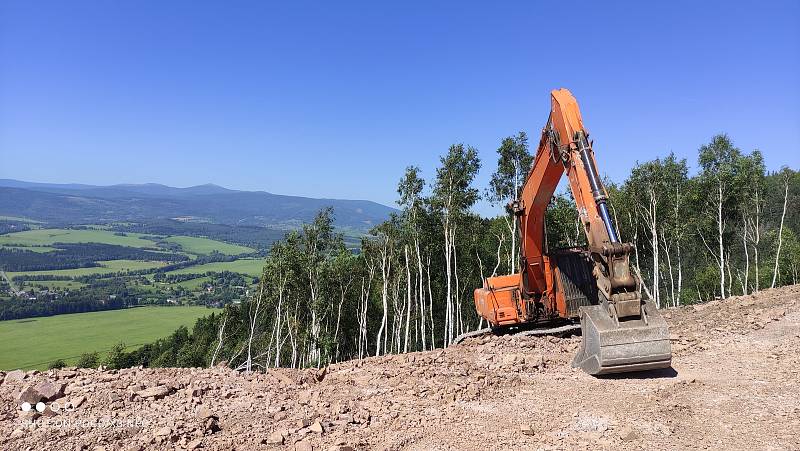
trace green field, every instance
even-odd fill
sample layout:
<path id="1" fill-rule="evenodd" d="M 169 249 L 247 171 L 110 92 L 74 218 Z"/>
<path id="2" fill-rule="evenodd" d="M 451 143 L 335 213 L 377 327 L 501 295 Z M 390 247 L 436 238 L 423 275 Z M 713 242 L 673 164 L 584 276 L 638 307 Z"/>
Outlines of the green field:
<path id="1" fill-rule="evenodd" d="M 81 230 L 59 229 L 39 229 L 13 233 L 0 236 L 0 245 L 20 245 L 24 246 L 41 245 L 51 245 L 58 242 L 65 243 L 86 243 L 91 242 L 143 248 L 156 248 L 155 242 L 141 238 L 142 234 L 129 233 L 124 236 L 119 236 L 111 232 L 103 230 Z"/>
<path id="2" fill-rule="evenodd" d="M 155 268 L 166 265 L 164 262 L 127 260 L 111 260 L 107 261 L 98 262 L 101 266 L 97 267 L 55 270 L 16 272 L 7 272 L 8 277 L 42 275 L 67 276 L 74 277 L 95 274 L 105 274 L 114 273 L 122 271 L 130 271 Z"/>
<path id="3" fill-rule="evenodd" d="M 191 327 L 197 319 L 217 311 L 203 307 L 141 307 L 129 309 L 64 315 L 16 320 L 0 321 L 0 370 L 23 369 L 45 369 L 49 363 L 59 358 L 63 359 L 69 364 L 73 364 L 81 354 L 96 351 L 106 351 L 116 344 L 122 342 L 131 349 L 169 335 L 179 326 L 184 325 Z"/>
<path id="4" fill-rule="evenodd" d="M 165 239 L 164 241 L 180 245 L 183 251 L 195 254 L 209 254 L 215 251 L 228 255 L 236 255 L 254 252 L 254 249 L 238 245 L 226 243 L 206 238 L 182 236 L 174 236 Z"/>
<path id="5" fill-rule="evenodd" d="M 167 272 L 167 274 L 204 274 L 207 272 L 216 272 L 229 271 L 244 274 L 255 277 L 260 276 L 264 265 L 264 259 L 241 259 L 231 262 L 217 262 L 189 267 Z"/>

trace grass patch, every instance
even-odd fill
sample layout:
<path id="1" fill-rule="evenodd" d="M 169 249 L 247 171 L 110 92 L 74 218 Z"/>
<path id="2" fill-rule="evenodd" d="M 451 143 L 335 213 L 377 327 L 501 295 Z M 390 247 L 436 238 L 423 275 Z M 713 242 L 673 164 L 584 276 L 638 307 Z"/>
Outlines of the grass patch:
<path id="1" fill-rule="evenodd" d="M 58 242 L 65 243 L 100 243 L 142 248 L 157 248 L 153 241 L 141 238 L 142 234 L 128 233 L 124 236 L 116 235 L 112 232 L 103 230 L 81 230 L 59 229 L 38 229 L 12 233 L 0 236 L 0 245 L 19 245 L 23 246 L 50 245 Z"/>
<path id="2" fill-rule="evenodd" d="M 98 274 L 100 275 L 125 271 L 130 271 L 155 268 L 166 265 L 166 262 L 154 261 L 120 260 L 111 260 L 107 261 L 98 262 L 101 266 L 97 267 L 54 270 L 37 271 L 19 272 L 7 272 L 8 277 L 43 275 L 66 276 L 74 277 L 87 275 Z"/>
<path id="3" fill-rule="evenodd" d="M 239 273 L 254 277 L 260 276 L 264 265 L 264 259 L 241 259 L 231 262 L 216 262 L 184 268 L 168 272 L 167 274 L 204 274 L 207 272 L 220 272 L 227 271 Z"/>
<path id="4" fill-rule="evenodd" d="M 164 241 L 180 245 L 184 252 L 196 254 L 209 254 L 215 251 L 228 255 L 237 255 L 254 252 L 255 250 L 247 247 L 206 238 L 182 236 L 175 236 L 164 239 Z"/>
<path id="5" fill-rule="evenodd" d="M 130 309 L 85 313 L 60 315 L 49 317 L 16 320 L 0 321 L 0 366 L 0 370 L 23 369 L 45 369 L 49 363 L 59 358 L 64 360 L 69 364 L 74 364 L 82 353 L 98 351 L 103 354 L 116 344 L 122 342 L 130 349 L 166 336 L 182 325 L 191 327 L 198 318 L 220 311 L 201 307 L 140 307 Z"/>

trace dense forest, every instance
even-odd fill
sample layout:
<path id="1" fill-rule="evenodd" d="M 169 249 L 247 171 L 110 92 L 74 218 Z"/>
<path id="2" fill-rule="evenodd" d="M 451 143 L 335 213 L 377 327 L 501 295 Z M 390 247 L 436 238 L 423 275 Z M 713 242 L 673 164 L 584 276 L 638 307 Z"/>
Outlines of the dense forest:
<path id="1" fill-rule="evenodd" d="M 316 366 L 347 359 L 447 346 L 457 335 L 481 326 L 473 308 L 472 292 L 486 277 L 517 271 L 519 238 L 515 222 L 506 213 L 487 219 L 471 212 L 481 196 L 496 205 L 499 211 L 518 194 L 532 160 L 526 135 L 521 133 L 502 140 L 490 185 L 482 189 L 474 184 L 481 164 L 475 149 L 459 144 L 449 147 L 432 177 L 426 181 L 417 167 L 408 167 L 397 188 L 401 210 L 362 239 L 360 252 L 349 251 L 334 227 L 334 211 L 322 209 L 315 219 L 272 245 L 258 288 L 246 302 L 227 306 L 224 312 L 199 320 L 191 331 L 182 328 L 171 336 L 126 354 L 119 346 L 106 363 L 113 367 L 133 365 L 170 366 L 208 366 L 224 361 L 233 368 L 250 370 L 278 366 Z M 797 282 L 800 265 L 800 212 L 796 207 L 800 194 L 800 173 L 786 168 L 776 173 L 767 173 L 761 152 L 742 153 L 726 135 L 719 135 L 698 149 L 697 172 L 690 175 L 689 164 L 673 155 L 637 164 L 623 183 L 606 182 L 613 215 L 621 238 L 636 245 L 631 262 L 642 281 L 643 294 L 664 308 L 754 292 L 762 289 Z M 556 194 L 547 213 L 547 238 L 550 248 L 579 245 L 585 243 L 570 194 Z"/>
<path id="2" fill-rule="evenodd" d="M 96 262 L 122 259 L 139 260 L 158 260 L 168 262 L 184 262 L 190 259 L 185 255 L 125 246 L 97 243 L 54 243 L 55 251 L 45 253 L 13 248 L 0 248 L 0 269 L 13 272 L 69 269 L 95 267 L 101 266 Z"/>
<path id="3" fill-rule="evenodd" d="M 128 290 L 123 280 L 107 279 L 95 283 L 80 290 L 61 294 L 38 295 L 34 300 L 26 297 L 13 297 L 0 303 L 0 320 L 6 320 L 74 313 L 81 313 L 97 311 L 121 309 L 137 305 L 137 293 Z"/>

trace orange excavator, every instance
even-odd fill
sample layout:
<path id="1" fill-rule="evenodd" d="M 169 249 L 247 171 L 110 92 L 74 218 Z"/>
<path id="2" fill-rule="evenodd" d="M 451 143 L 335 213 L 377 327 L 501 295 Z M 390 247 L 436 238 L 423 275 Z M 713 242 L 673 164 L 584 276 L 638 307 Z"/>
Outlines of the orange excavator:
<path id="1" fill-rule="evenodd" d="M 543 130 L 534 161 L 519 196 L 508 206 L 518 222 L 521 235 L 520 271 L 516 274 L 488 278 L 474 293 L 475 309 L 495 331 L 513 331 L 524 328 L 555 332 L 578 328 L 575 323 L 579 319 L 583 341 L 572 365 L 594 375 L 667 368 L 672 364 L 668 327 L 653 302 L 642 298 L 639 279 L 632 274 L 629 259 L 633 245 L 621 242 L 609 212 L 608 195 L 599 177 L 588 131 L 584 128 L 577 102 L 567 88 L 551 91 L 551 112 Z M 548 249 L 546 237 L 545 211 L 564 172 L 567 177 L 588 246 L 563 249 Z M 542 328 L 561 325 L 551 329 Z"/>

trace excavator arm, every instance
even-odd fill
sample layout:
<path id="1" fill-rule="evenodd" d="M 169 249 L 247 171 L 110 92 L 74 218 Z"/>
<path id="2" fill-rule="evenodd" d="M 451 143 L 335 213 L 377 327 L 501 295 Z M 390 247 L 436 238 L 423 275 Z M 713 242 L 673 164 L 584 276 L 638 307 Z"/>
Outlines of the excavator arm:
<path id="1" fill-rule="evenodd" d="M 607 205 L 608 197 L 598 173 L 593 151 L 576 100 L 567 89 L 558 89 L 551 93 L 551 112 L 541 137 L 535 159 L 518 201 L 514 202 L 511 207 L 521 224 L 522 240 L 522 271 L 521 288 L 528 296 L 547 292 L 546 271 L 548 265 L 545 261 L 545 211 L 562 176 L 566 172 L 569 184 L 576 206 L 579 220 L 588 242 L 588 250 L 594 263 L 592 272 L 597 281 L 597 289 L 607 300 L 611 301 L 618 314 L 624 317 L 639 315 L 638 288 L 635 278 L 631 276 L 628 258 L 631 248 L 629 244 L 620 243 Z"/>
<path id="2" fill-rule="evenodd" d="M 669 367 L 671 359 L 667 325 L 651 301 L 642 301 L 638 281 L 631 273 L 629 259 L 632 245 L 620 241 L 609 210 L 607 193 L 600 179 L 588 131 L 584 127 L 576 100 L 567 89 L 558 89 L 551 92 L 551 112 L 542 133 L 534 161 L 518 198 L 509 207 L 520 223 L 521 239 L 520 274 L 488 278 L 483 287 L 475 291 L 476 310 L 495 328 L 519 326 L 580 318 L 583 342 L 573 364 L 592 374 L 632 371 Z M 545 231 L 545 211 L 564 172 L 567 177 L 588 246 L 582 249 L 548 250 Z"/>

